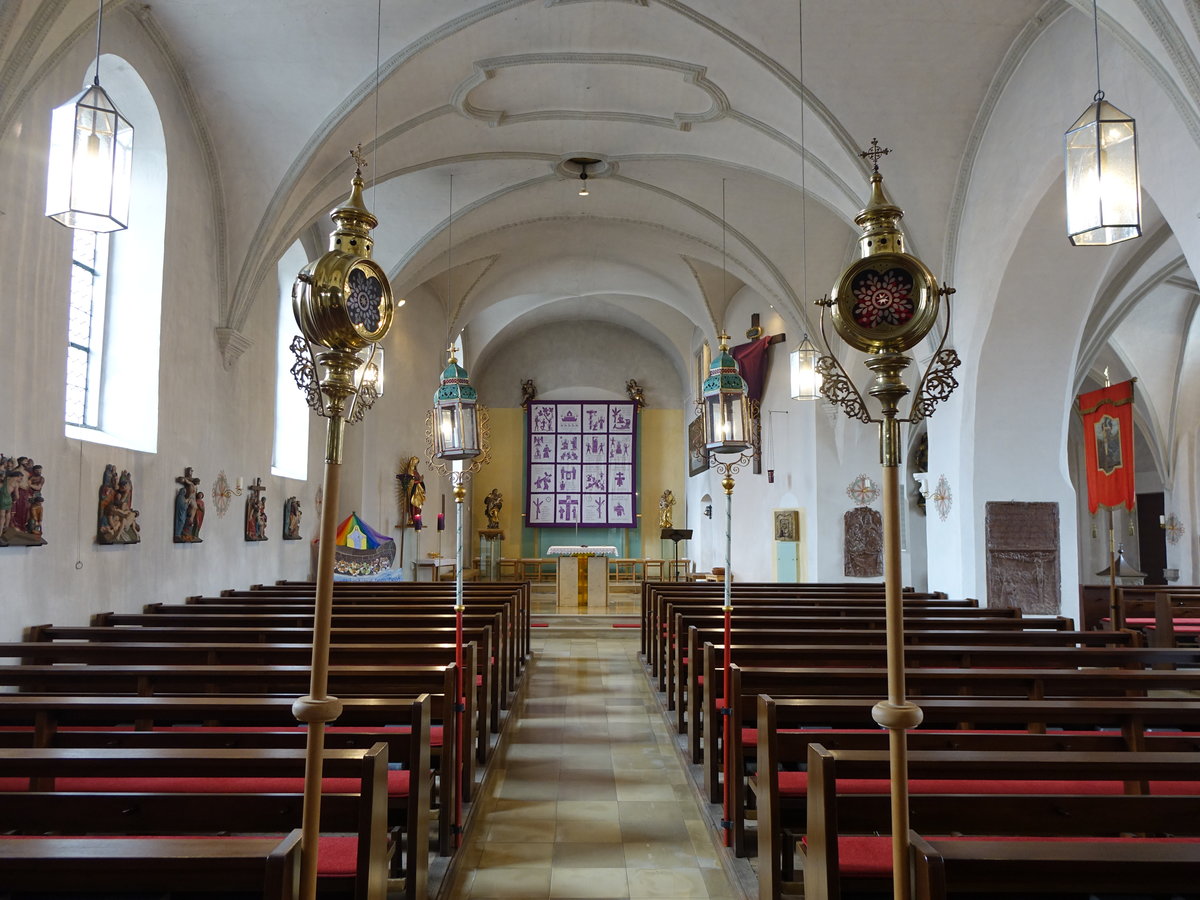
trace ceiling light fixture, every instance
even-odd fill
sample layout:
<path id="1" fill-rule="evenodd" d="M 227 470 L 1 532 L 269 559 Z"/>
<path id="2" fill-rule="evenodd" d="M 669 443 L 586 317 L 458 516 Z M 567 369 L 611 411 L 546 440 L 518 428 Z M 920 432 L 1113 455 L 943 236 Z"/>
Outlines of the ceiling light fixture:
<path id="1" fill-rule="evenodd" d="M 1097 2 L 1093 0 L 1093 8 L 1097 90 L 1092 103 L 1064 135 L 1068 238 L 1074 246 L 1106 246 L 1141 236 L 1140 191 L 1135 120 L 1106 101 L 1100 82 L 1098 19 Z"/>
<path id="2" fill-rule="evenodd" d="M 118 110 L 100 84 L 99 73 L 103 0 L 99 0 L 95 70 L 92 85 L 52 112 L 47 186 L 46 215 L 69 228 L 98 232 L 112 232 L 127 228 L 131 186 L 133 126 Z"/>
<path id="3" fill-rule="evenodd" d="M 580 187 L 577 195 L 581 197 L 586 197 L 590 195 L 590 192 L 588 188 L 587 162 L 581 162 L 580 183 L 581 181 Z"/>

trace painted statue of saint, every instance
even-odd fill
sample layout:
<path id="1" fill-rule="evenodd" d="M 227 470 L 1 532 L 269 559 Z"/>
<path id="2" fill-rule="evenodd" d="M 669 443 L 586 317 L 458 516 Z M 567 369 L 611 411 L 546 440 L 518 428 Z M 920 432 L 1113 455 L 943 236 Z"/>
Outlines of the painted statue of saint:
<path id="1" fill-rule="evenodd" d="M 666 529 L 672 527 L 673 509 L 676 501 L 671 490 L 667 489 L 662 494 L 659 501 L 659 522 L 660 528 Z"/>
<path id="2" fill-rule="evenodd" d="M 499 529 L 499 515 L 503 505 L 503 499 L 501 494 L 498 489 L 493 488 L 489 494 L 484 498 L 484 508 L 487 521 L 487 527 L 492 530 Z"/>

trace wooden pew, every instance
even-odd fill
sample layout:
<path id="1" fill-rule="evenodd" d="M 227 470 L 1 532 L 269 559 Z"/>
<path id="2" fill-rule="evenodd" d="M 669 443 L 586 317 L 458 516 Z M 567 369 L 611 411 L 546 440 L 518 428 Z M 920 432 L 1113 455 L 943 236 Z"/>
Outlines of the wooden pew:
<path id="1" fill-rule="evenodd" d="M 289 628 L 150 626 L 63 626 L 39 625 L 25 629 L 23 641 L 57 641 L 249 644 L 262 643 L 311 646 L 311 629 Z M 391 628 L 331 629 L 331 661 L 347 663 L 390 664 L 419 661 L 422 648 L 441 647 L 447 661 L 454 658 L 456 637 L 454 628 L 403 630 Z M 493 643 L 491 626 L 464 628 L 464 642 L 475 645 L 480 734 L 499 733 L 501 677 Z M 486 763 L 487 738 L 481 744 L 478 763 Z M 416 646 L 411 658 L 408 648 Z M 341 645 L 356 645 L 342 650 Z"/>
<path id="2" fill-rule="evenodd" d="M 910 749 L 951 740 L 956 745 L 977 749 L 993 740 L 1011 757 L 1015 741 L 1036 742 L 1040 750 L 1049 742 L 1074 746 L 1119 741 L 1126 752 L 1158 747 L 1195 749 L 1200 743 L 1200 736 L 1148 730 L 1154 728 L 1200 729 L 1200 701 L 1114 698 L 1028 701 L 1016 700 L 927 698 L 919 701 L 925 717 L 922 727 L 908 734 Z M 807 764 L 809 744 L 819 743 L 831 733 L 819 729 L 852 730 L 849 737 L 859 741 L 877 741 L 876 749 L 887 748 L 888 733 L 875 727 L 870 718 L 872 698 L 779 699 L 758 695 L 758 741 L 759 773 L 750 783 L 757 796 L 760 898 L 778 898 L 785 861 L 785 829 L 799 831 L 806 820 L 809 799 L 803 796 L 784 803 L 779 799 L 779 770 L 785 764 Z M 1072 729 L 1113 728 L 1108 734 L 1048 733 L 1048 723 Z M 1030 734 L 987 734 L 962 731 L 965 722 L 982 729 L 1026 729 Z M 932 734 L 936 729 L 949 734 Z"/>
<path id="3" fill-rule="evenodd" d="M 909 754 L 911 823 L 920 833 L 988 836 L 1097 838 L 1081 859 L 1103 860 L 1105 853 L 1130 842 L 1118 840 L 1122 834 L 1191 836 L 1192 875 L 1184 887 L 1177 871 L 1166 881 L 1146 863 L 1154 858 L 1134 855 L 1128 861 L 1143 864 L 1140 883 L 1124 877 L 1116 883 L 1126 885 L 1174 884 L 1166 890 L 1196 888 L 1196 863 L 1200 861 L 1200 757 L 1189 753 L 1029 753 L 916 751 Z M 884 888 L 891 883 L 891 840 L 873 836 L 890 831 L 890 798 L 887 792 L 889 754 L 885 751 L 837 751 L 815 744 L 809 746 L 804 887 L 806 900 L 830 900 L 850 891 Z M 1049 896 L 1048 886 L 1029 880 L 1034 870 L 1023 871 L 1021 841 L 1013 840 L 1008 872 L 991 871 L 994 882 L 979 884 L 980 888 L 1003 891 L 1004 882 Z M 1078 872 L 1075 893 L 1096 882 L 1089 873 Z M 847 791 L 840 779 L 867 780 Z M 1150 783 L 1149 795 L 1132 787 L 1140 782 Z M 842 861 L 844 851 L 852 851 L 857 859 Z M 882 793 L 868 786 L 878 778 Z"/>
<path id="4" fill-rule="evenodd" d="M 102 746 L 126 748 L 201 747 L 255 748 L 303 747 L 307 730 L 295 722 L 289 698 L 264 696 L 143 697 L 0 694 L 0 727 L 0 744 L 11 747 Z M 326 730 L 327 749 L 360 747 L 365 742 L 386 742 L 400 761 L 412 755 L 413 734 L 424 735 L 425 756 L 412 764 L 429 766 L 428 722 L 436 713 L 432 695 L 418 697 L 342 698 L 343 712 Z M 442 752 L 437 777 L 443 787 L 438 818 L 439 852 L 450 856 L 454 841 L 450 814 L 454 799 L 453 754 Z M 444 742 L 453 746 L 453 717 L 443 732 Z"/>
<path id="5" fill-rule="evenodd" d="M 643 585 L 642 633 L 643 639 L 642 653 L 653 674 L 657 674 L 660 661 L 657 657 L 656 643 L 650 639 L 660 637 L 669 620 L 665 608 L 667 604 L 707 606 L 723 604 L 722 592 L 710 589 L 718 586 L 697 584 L 692 586 L 672 585 L 660 589 L 654 584 Z M 884 609 L 885 601 L 882 593 L 823 592 L 812 590 L 790 591 L 778 589 L 794 586 L 774 585 L 774 589 L 758 586 L 732 586 L 733 605 L 753 604 L 792 605 L 815 609 L 833 607 Z M 907 593 L 902 599 L 905 607 L 956 608 L 977 608 L 977 601 L 954 601 L 935 598 L 931 595 L 915 596 Z"/>
<path id="6" fill-rule="evenodd" d="M 42 750 L 0 750 L 0 775 L 34 781 L 34 789 L 5 791 L 0 802 L 0 827 L 7 835 L 26 834 L 31 844 L 47 833 L 70 837 L 92 834 L 153 836 L 288 832 L 301 819 L 305 751 L 128 751 Z M 385 900 L 388 886 L 388 758 L 385 745 L 378 744 L 368 749 L 324 753 L 324 777 L 339 779 L 322 794 L 322 831 L 352 834 L 352 846 L 344 839 L 323 834 L 319 848 L 326 860 L 318 870 L 318 889 L 323 895 L 338 894 L 361 900 Z M 405 898 L 425 897 L 424 871 L 429 856 L 412 852 L 416 878 L 406 885 Z M 270 783 L 262 791 L 254 785 L 259 778 L 275 782 L 282 776 L 282 783 Z M 340 858 L 352 850 L 349 865 Z M 161 790 L 150 787 L 161 778 Z"/>
<path id="7" fill-rule="evenodd" d="M 65 641 L 0 644 L 0 656 L 21 658 L 22 666 L 0 666 L 0 682 L 31 692 L 159 694 L 163 693 L 300 693 L 308 691 L 311 648 L 304 645 L 107 642 L 83 643 Z M 457 669 L 453 662 L 454 648 L 407 647 L 406 658 L 438 661 L 427 666 L 396 666 L 396 648 L 386 644 L 381 652 L 374 645 L 331 647 L 330 692 L 335 696 L 409 696 L 428 692 L 433 704 L 432 714 L 442 731 L 435 762 L 448 787 L 457 759 L 457 725 L 453 710 L 457 694 Z M 488 732 L 477 709 L 478 690 L 469 682 L 464 685 L 463 776 L 461 788 L 465 802 L 471 801 L 476 765 L 486 762 Z M 476 647 L 472 644 L 464 646 L 464 671 L 475 666 Z M 346 660 L 364 665 L 345 665 Z"/>
<path id="8" fill-rule="evenodd" d="M 1200 691 L 1200 670 L 1168 671 L 1125 669 L 1031 668 L 1002 669 L 984 665 L 980 668 L 913 668 L 906 671 L 907 695 L 919 705 L 928 697 L 1040 699 L 1074 697 L 1149 697 L 1152 690 Z M 739 857 L 746 854 L 747 781 L 745 777 L 756 757 L 758 694 L 768 694 L 777 700 L 785 697 L 866 696 L 879 699 L 887 695 L 887 669 L 831 668 L 779 669 L 743 668 L 733 663 L 731 673 L 729 770 L 737 775 L 728 781 L 731 788 L 730 818 L 735 852 Z M 720 801 L 720 776 L 724 775 L 724 753 L 705 753 L 704 772 L 711 802 Z M 713 715 L 705 731 L 705 747 L 722 748 L 721 717 Z"/>
<path id="9" fill-rule="evenodd" d="M 986 667 L 1005 669 L 1069 668 L 1172 669 L 1178 667 L 1193 670 L 1200 666 L 1200 651 L 1196 648 L 1149 648 L 1129 645 L 1130 632 L 1053 632 L 1049 636 L 1061 639 L 1057 645 L 1048 643 L 1025 646 L 1015 641 L 995 642 L 995 635 L 980 633 L 958 635 L 959 643 L 908 640 L 904 658 L 908 668 L 963 668 Z M 796 668 L 797 660 L 818 671 L 839 668 L 862 668 L 881 669 L 886 666 L 885 642 L 849 644 L 817 642 L 818 635 L 804 634 L 807 644 L 778 643 L 782 633 L 776 633 L 774 644 L 734 644 L 730 655 L 744 668 Z M 717 686 L 711 695 L 698 684 L 688 688 L 702 699 L 697 708 L 700 722 L 710 713 L 723 685 L 724 646 L 706 640 L 699 654 L 701 665 L 689 668 L 688 678 Z M 695 632 L 697 640 L 721 635 Z M 1079 645 L 1071 641 L 1072 635 L 1081 638 Z M 752 634 L 738 633 L 738 639 Z M 930 638 L 944 636 L 939 631 Z M 763 633 L 764 642 L 772 635 Z"/>
<path id="10" fill-rule="evenodd" d="M 1154 593 L 1151 599 L 1123 597 L 1121 620 L 1124 627 L 1140 630 L 1147 634 L 1149 644 L 1153 646 L 1173 647 L 1185 642 L 1194 646 L 1200 633 L 1200 593 L 1181 593 L 1160 590 Z"/>
<path id="11" fill-rule="evenodd" d="M 807 665 L 882 665 L 885 658 L 886 635 L 877 630 L 816 632 L 768 629 L 758 631 L 740 628 L 736 631 L 733 658 L 751 666 L 788 667 L 801 660 Z M 930 663 L 910 661 L 909 665 L 925 664 L 940 667 L 970 666 L 970 648 L 1009 647 L 1019 650 L 1035 647 L 1067 649 L 1081 647 L 1138 647 L 1141 637 L 1130 631 L 964 632 L 945 631 L 917 632 L 909 629 L 904 636 L 910 658 L 921 648 L 931 648 L 924 656 Z M 711 705 L 703 684 L 713 683 L 704 648 L 709 642 L 715 646 L 717 665 L 723 657 L 724 628 L 692 626 L 688 627 L 686 648 L 673 675 L 677 727 L 685 722 L 693 762 L 700 762 L 700 729 L 706 709 Z M 942 652 L 933 648 L 943 645 L 960 649 L 955 652 Z M 1129 665 L 1133 662 L 1104 663 L 1104 665 Z M 1009 660 L 1007 667 L 1021 664 Z"/>
<path id="12" fill-rule="evenodd" d="M 800 631 L 828 633 L 849 630 L 878 632 L 886 641 L 886 617 L 882 609 L 851 615 L 812 614 L 809 610 L 792 611 L 784 607 L 742 607 L 736 614 L 734 627 L 739 631 Z M 1043 618 L 926 615 L 920 610 L 906 611 L 904 617 L 906 632 L 992 632 L 1029 633 L 1070 630 L 1070 620 L 1061 617 Z M 711 631 L 720 628 L 723 636 L 724 616 L 716 611 L 702 609 L 698 611 L 675 612 L 662 640 L 662 652 L 666 659 L 659 678 L 659 689 L 667 692 L 668 709 L 675 709 L 679 698 L 679 675 L 687 649 L 686 636 L 691 626 Z M 683 732 L 683 712 L 677 714 L 677 728 Z"/>
<path id="13" fill-rule="evenodd" d="M 947 900 L 951 891 L 993 891 L 1001 888 L 1019 895 L 1065 895 L 1078 898 L 1081 891 L 1107 894 L 1118 891 L 1144 897 L 1147 893 L 1178 895 L 1195 889 L 1200 850 L 1194 841 L 1108 842 L 1063 840 L 1058 838 L 1042 841 L 929 840 L 910 830 L 915 900 Z"/>
<path id="14" fill-rule="evenodd" d="M 436 583 L 367 584 L 334 582 L 334 604 L 366 600 L 395 603 L 445 604 L 444 608 L 452 606 L 455 594 L 453 586 Z M 529 655 L 530 621 L 530 586 L 528 580 L 515 583 L 500 584 L 481 582 L 464 584 L 464 602 L 468 609 L 484 603 L 505 602 L 513 607 L 514 636 L 517 640 L 519 667 Z M 310 598 L 316 596 L 313 583 L 280 581 L 273 585 L 253 585 L 249 591 L 224 590 L 221 596 L 227 599 L 251 598 L 255 596 L 285 597 L 298 595 Z M 201 602 L 199 598 L 188 598 L 188 602 Z"/>
<path id="15" fill-rule="evenodd" d="M 852 629 L 886 631 L 886 619 L 882 608 L 854 614 L 835 615 L 779 606 L 743 606 L 734 613 L 735 627 L 748 630 L 765 629 L 800 629 L 814 631 L 824 631 Z M 974 615 L 965 610 L 961 616 L 924 615 L 920 609 L 904 612 L 905 625 L 918 630 L 971 631 L 979 630 L 1024 632 L 1073 630 L 1073 623 L 1068 617 L 1027 618 L 1019 617 L 998 617 Z M 700 609 L 696 611 L 677 611 L 671 616 L 666 629 L 658 642 L 663 663 L 658 680 L 658 690 L 665 690 L 672 678 L 686 638 L 687 628 L 693 625 L 712 628 L 723 626 L 724 615 L 715 610 Z M 673 708 L 673 697 L 668 694 L 669 708 Z"/>
<path id="16" fill-rule="evenodd" d="M 809 601 L 816 604 L 823 602 L 850 605 L 857 603 L 882 605 L 885 595 L 882 585 L 758 583 L 739 582 L 731 585 L 731 592 L 735 604 L 744 601 L 778 601 L 782 602 Z M 724 587 L 722 583 L 695 582 L 645 582 L 642 591 L 642 614 L 644 630 L 653 626 L 655 618 L 662 624 L 661 604 L 669 601 L 710 603 L 723 601 Z M 941 593 L 919 593 L 906 588 L 901 596 L 905 605 L 927 605 L 936 601 L 949 606 L 978 607 L 978 600 L 949 600 Z"/>
<path id="17" fill-rule="evenodd" d="M 11 891 L 69 891 L 73 895 L 127 891 L 165 892 L 178 890 L 228 892 L 261 895 L 264 900 L 294 900 L 299 896 L 300 830 L 296 828 L 284 838 L 229 837 L 218 840 L 203 838 L 126 838 L 0 837 L 0 882 Z"/>
<path id="18" fill-rule="evenodd" d="M 1131 609 L 1138 611 L 1153 607 L 1155 593 L 1163 592 L 1196 598 L 1200 593 L 1200 585 L 1133 585 L 1117 587 L 1118 614 L 1122 615 Z M 1087 630 L 1111 628 L 1109 585 L 1080 585 L 1080 615 L 1081 627 Z M 1119 627 L 1125 627 L 1122 620 Z"/>
<path id="19" fill-rule="evenodd" d="M 142 614 L 120 614 L 109 612 L 94 615 L 89 623 L 94 626 L 219 627 L 273 628 L 277 627 L 313 629 L 312 613 L 293 606 L 290 612 L 264 612 L 258 608 L 248 609 L 243 605 L 232 607 L 228 612 L 217 606 L 179 606 L 169 607 L 164 604 L 147 604 Z M 364 613 L 351 608 L 343 609 L 335 607 L 331 622 L 332 628 L 384 628 L 402 630 L 455 627 L 455 614 L 443 612 L 424 612 L 413 609 L 390 610 L 385 608 L 377 608 Z M 502 611 L 463 614 L 464 627 L 492 626 L 496 644 L 496 655 L 503 675 L 502 708 L 507 709 L 518 681 L 517 650 Z"/>

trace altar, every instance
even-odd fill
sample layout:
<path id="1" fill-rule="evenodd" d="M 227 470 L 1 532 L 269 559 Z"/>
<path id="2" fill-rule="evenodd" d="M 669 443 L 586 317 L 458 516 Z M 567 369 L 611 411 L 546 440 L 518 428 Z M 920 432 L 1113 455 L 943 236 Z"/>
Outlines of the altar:
<path id="1" fill-rule="evenodd" d="M 557 557 L 556 589 L 558 606 L 606 611 L 608 606 L 608 559 L 617 555 L 616 546 L 557 545 L 547 548 L 547 555 Z"/>

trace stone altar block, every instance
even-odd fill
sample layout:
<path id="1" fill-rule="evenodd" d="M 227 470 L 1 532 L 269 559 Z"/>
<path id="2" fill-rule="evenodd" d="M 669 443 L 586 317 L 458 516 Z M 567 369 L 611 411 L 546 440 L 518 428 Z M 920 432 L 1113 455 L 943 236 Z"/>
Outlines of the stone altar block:
<path id="1" fill-rule="evenodd" d="M 617 548 L 613 546 L 557 545 L 548 548 L 547 554 L 558 558 L 556 580 L 557 606 L 581 610 L 590 609 L 602 612 L 607 611 L 608 599 L 608 558 L 617 556 Z"/>

